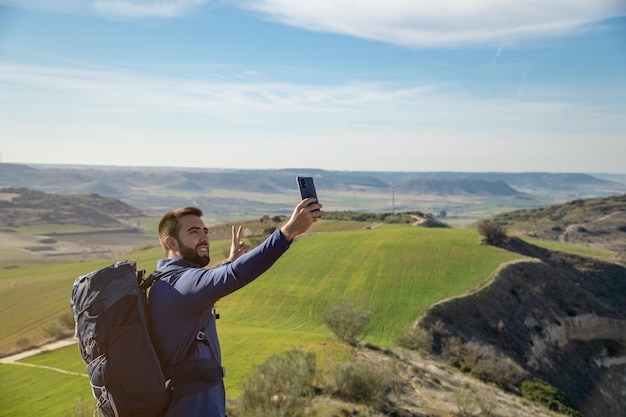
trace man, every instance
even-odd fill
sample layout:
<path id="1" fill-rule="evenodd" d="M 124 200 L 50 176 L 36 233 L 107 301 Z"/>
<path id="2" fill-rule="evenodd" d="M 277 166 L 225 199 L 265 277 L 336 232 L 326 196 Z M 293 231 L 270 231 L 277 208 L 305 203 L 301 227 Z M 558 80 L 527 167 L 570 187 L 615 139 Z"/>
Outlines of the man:
<path id="1" fill-rule="evenodd" d="M 165 215 L 159 225 L 159 238 L 167 258 L 158 262 L 158 270 L 167 271 L 162 278 L 154 283 L 150 292 L 149 304 L 151 320 L 151 332 L 156 350 L 162 363 L 167 378 L 171 378 L 172 400 L 164 417 L 225 417 L 225 391 L 222 379 L 221 354 L 216 328 L 214 309 L 215 302 L 251 282 L 272 266 L 277 259 L 287 250 L 295 237 L 307 231 L 314 222 L 325 214 L 313 198 L 307 198 L 296 206 L 289 220 L 252 251 L 241 239 L 241 227 L 232 229 L 232 241 L 229 258 L 220 267 L 213 269 L 203 269 L 209 262 L 209 244 L 206 227 L 201 219 L 202 211 L 194 207 L 176 209 Z"/>

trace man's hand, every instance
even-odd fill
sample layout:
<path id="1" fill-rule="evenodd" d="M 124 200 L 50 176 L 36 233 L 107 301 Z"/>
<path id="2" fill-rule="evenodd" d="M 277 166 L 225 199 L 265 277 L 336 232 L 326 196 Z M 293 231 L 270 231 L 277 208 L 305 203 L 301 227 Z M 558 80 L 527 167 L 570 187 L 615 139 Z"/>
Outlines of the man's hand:
<path id="1" fill-rule="evenodd" d="M 290 219 L 285 225 L 281 227 L 281 231 L 288 241 L 292 241 L 297 236 L 307 231 L 311 226 L 315 222 L 321 217 L 325 216 L 325 212 L 321 211 L 322 204 L 317 203 L 311 204 L 315 202 L 315 198 L 308 198 L 301 201 L 294 210 Z"/>
<path id="2" fill-rule="evenodd" d="M 237 226 L 239 227 L 232 226 L 232 241 L 230 250 L 230 254 L 228 258 L 228 262 L 233 262 L 241 256 L 246 253 L 251 249 L 251 246 L 244 243 L 241 239 L 242 230 L 242 226 Z"/>

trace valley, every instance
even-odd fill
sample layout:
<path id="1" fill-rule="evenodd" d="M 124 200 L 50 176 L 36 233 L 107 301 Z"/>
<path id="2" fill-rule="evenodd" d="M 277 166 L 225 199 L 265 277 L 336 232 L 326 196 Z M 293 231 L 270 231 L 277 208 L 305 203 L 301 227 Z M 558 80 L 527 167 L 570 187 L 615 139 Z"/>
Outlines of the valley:
<path id="1" fill-rule="evenodd" d="M 543 379 L 567 394 L 585 417 L 598 417 L 623 412 L 620 387 L 613 382 L 625 377 L 623 328 L 625 285 L 626 200 L 619 192 L 624 184 L 588 176 L 483 174 L 477 181 L 411 179 L 411 174 L 332 173 L 313 171 L 321 200 L 337 217 L 322 220 L 294 246 L 293 254 L 246 293 L 236 294 L 220 302 L 220 312 L 229 318 L 223 328 L 225 349 L 236 354 L 231 363 L 247 364 L 232 373 L 227 388 L 236 397 L 243 377 L 257 364 L 295 340 L 329 358 L 346 351 L 336 340 L 330 339 L 315 313 L 347 297 L 369 307 L 377 323 L 355 355 L 382 365 L 392 359 L 402 388 L 391 396 L 395 415 L 418 417 L 437 415 L 480 415 L 476 395 L 491 397 L 490 416 L 554 415 L 519 399 L 519 381 L 532 377 Z M 136 174 L 123 169 L 129 192 L 118 197 L 77 192 L 85 188 L 71 182 L 77 179 L 91 185 L 93 170 L 46 168 L 46 177 L 63 174 L 67 182 L 45 182 L 35 169 L 32 189 L 16 180 L 0 191 L 0 308 L 5 319 L 2 330 L 4 351 L 13 350 L 16 343 L 42 343 L 44 329 L 52 319 L 61 320 L 68 310 L 68 288 L 75 277 L 118 259 L 130 257 L 149 270 L 162 254 L 156 235 L 157 210 L 184 204 L 208 206 L 212 257 L 217 263 L 227 251 L 230 222 L 242 223 L 246 239 L 255 244 L 281 223 L 297 199 L 293 172 L 257 173 L 254 183 L 232 183 L 232 188 L 211 188 L 209 176 L 199 173 L 191 184 L 164 169 L 156 180 L 140 168 Z M 426 356 L 398 348 L 393 341 L 398 332 L 417 320 L 436 337 L 433 351 Z M 501 391 L 452 365 L 446 354 L 455 351 L 466 367 L 485 377 L 485 360 L 510 377 L 508 390 Z M 504 226 L 509 237 L 503 247 L 483 246 L 473 224 L 485 218 Z M 83 366 L 65 348 L 53 367 L 77 373 Z M 316 400 L 372 417 L 382 414 L 322 396 Z M 463 414 L 458 396 L 464 386 L 474 402 L 471 414 Z M 13 364 L 0 365 L 0 377 L 9 377 Z M 122 177 L 111 172 L 108 184 L 122 183 Z M 452 348 L 441 349 L 446 339 L 453 339 Z M 40 356 L 23 361 L 49 363 Z M 498 182 L 508 178 L 508 188 Z M 143 200 L 142 207 L 129 202 Z M 477 359 L 475 348 L 485 356 Z M 509 195 L 493 194 L 502 189 Z M 84 381 L 71 382 L 82 388 Z"/>

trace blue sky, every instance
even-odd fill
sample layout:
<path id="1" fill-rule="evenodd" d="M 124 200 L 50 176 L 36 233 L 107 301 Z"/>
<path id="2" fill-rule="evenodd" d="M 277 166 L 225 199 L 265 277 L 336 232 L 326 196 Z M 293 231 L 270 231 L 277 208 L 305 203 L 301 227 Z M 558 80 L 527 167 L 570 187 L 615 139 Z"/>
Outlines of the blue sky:
<path id="1" fill-rule="evenodd" d="M 0 149 L 2 162 L 231 168 L 314 168 L 357 171 L 525 171 L 626 173 L 626 2 L 622 0 L 358 0 L 221 0 L 0 0 Z"/>

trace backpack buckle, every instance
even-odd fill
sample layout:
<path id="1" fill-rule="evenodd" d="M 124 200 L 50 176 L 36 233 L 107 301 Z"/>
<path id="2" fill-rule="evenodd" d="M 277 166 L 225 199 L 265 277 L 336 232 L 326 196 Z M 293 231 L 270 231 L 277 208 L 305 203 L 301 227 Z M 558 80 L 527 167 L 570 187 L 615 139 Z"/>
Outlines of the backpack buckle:
<path id="1" fill-rule="evenodd" d="M 201 341 L 205 340 L 205 334 L 203 330 L 202 329 L 198 331 L 196 338 L 196 340 Z"/>

